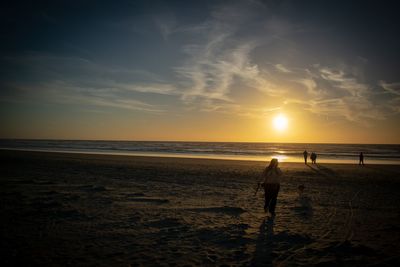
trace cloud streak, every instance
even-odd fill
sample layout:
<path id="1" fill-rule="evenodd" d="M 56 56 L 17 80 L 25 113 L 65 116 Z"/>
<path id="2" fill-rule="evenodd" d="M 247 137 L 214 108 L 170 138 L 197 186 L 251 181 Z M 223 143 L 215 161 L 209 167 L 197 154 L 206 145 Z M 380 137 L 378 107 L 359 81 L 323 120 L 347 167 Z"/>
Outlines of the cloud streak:
<path id="1" fill-rule="evenodd" d="M 285 17 L 273 13 L 272 7 L 256 1 L 241 1 L 228 4 L 218 3 L 211 6 L 208 14 L 203 19 L 191 24 L 180 24 L 180 17 L 169 10 L 165 14 L 141 16 L 136 26 L 148 30 L 145 38 L 158 36 L 149 42 L 162 52 L 172 46 L 181 57 L 172 63 L 159 61 L 160 69 L 171 72 L 171 76 L 160 74 L 164 71 L 149 71 L 143 67 L 137 68 L 78 57 L 45 53 L 28 53 L 18 56 L 1 58 L 0 63 L 9 67 L 8 72 L 1 81 L 3 88 L 15 88 L 0 93 L 1 101 L 15 101 L 19 99 L 40 101 L 39 96 L 43 100 L 57 103 L 89 105 L 145 112 L 160 113 L 175 109 L 182 111 L 189 109 L 199 112 L 220 113 L 235 115 L 258 117 L 273 111 L 289 108 L 294 105 L 310 113 L 353 122 L 366 123 L 373 120 L 382 120 L 399 111 L 400 82 L 387 83 L 382 79 L 377 82 L 366 81 L 361 68 L 343 62 L 326 64 L 301 60 L 302 52 L 297 38 L 308 28 Z M 149 52 L 148 58 L 157 56 Z M 133 47 L 127 54 L 136 52 Z M 250 98 L 253 93 L 259 99 Z M 143 41 L 135 38 L 133 43 Z M 377 89 L 384 93 L 377 95 Z M 161 44 L 153 44 L 157 39 Z M 362 64 L 369 64 L 366 59 Z M 320 60 L 317 56 L 313 60 Z"/>
<path id="2" fill-rule="evenodd" d="M 380 81 L 379 84 L 385 91 L 391 94 L 397 95 L 400 96 L 400 82 L 394 83 L 388 83 L 384 81 Z"/>

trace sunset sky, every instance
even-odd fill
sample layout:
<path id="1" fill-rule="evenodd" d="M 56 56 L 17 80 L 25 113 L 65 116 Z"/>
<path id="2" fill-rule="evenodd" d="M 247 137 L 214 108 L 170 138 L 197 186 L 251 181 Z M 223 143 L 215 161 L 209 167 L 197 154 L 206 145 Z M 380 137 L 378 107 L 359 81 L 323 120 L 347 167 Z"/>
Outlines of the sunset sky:
<path id="1" fill-rule="evenodd" d="M 36 1 L 27 4 L 20 1 L 1 4 L 0 81 L 0 138 L 147 140 L 282 142 L 400 143 L 400 22 L 397 8 L 385 1 L 249 1 L 107 1 Z M 279 114 L 287 118 L 287 127 L 279 129 L 272 123 Z"/>

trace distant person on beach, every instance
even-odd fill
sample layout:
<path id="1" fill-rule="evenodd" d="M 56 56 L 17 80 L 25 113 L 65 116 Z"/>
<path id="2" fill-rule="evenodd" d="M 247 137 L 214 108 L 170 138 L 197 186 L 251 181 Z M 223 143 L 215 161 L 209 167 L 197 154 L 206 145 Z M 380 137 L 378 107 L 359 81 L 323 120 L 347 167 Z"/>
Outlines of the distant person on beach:
<path id="1" fill-rule="evenodd" d="M 308 152 L 306 150 L 303 152 L 304 160 L 305 164 L 307 164 Z"/>
<path id="2" fill-rule="evenodd" d="M 316 164 L 317 154 L 314 152 L 312 152 L 310 158 L 312 162 L 312 164 Z"/>
<path id="3" fill-rule="evenodd" d="M 270 163 L 268 167 L 266 167 L 262 175 L 263 180 L 265 181 L 261 184 L 264 188 L 265 194 L 265 199 L 264 210 L 266 213 L 268 210 L 272 217 L 275 217 L 275 211 L 277 200 L 278 195 L 280 188 L 280 177 L 282 176 L 282 172 L 278 166 L 278 159 L 273 158 Z"/>
<path id="4" fill-rule="evenodd" d="M 362 151 L 359 155 L 359 165 L 364 165 L 364 156 Z"/>

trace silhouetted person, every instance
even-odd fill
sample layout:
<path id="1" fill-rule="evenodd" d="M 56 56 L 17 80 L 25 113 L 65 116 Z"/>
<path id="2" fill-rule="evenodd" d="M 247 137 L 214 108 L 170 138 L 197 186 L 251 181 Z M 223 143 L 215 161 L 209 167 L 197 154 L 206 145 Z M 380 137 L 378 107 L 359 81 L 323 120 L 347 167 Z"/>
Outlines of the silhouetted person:
<path id="1" fill-rule="evenodd" d="M 275 215 L 275 210 L 277 201 L 277 197 L 280 189 L 280 177 L 282 176 L 282 172 L 278 166 L 278 159 L 273 158 L 270 163 L 268 167 L 266 167 L 262 175 L 263 180 L 265 181 L 261 184 L 264 188 L 265 194 L 265 199 L 264 210 L 265 212 L 269 211 L 273 218 Z"/>
<path id="2" fill-rule="evenodd" d="M 307 164 L 308 152 L 306 150 L 303 152 L 304 160 L 305 164 Z"/>
<path id="3" fill-rule="evenodd" d="M 362 151 L 359 155 L 359 165 L 364 165 L 364 156 Z"/>
<path id="4" fill-rule="evenodd" d="M 314 152 L 312 152 L 310 156 L 310 158 L 312 162 L 312 164 L 316 164 L 317 154 Z"/>

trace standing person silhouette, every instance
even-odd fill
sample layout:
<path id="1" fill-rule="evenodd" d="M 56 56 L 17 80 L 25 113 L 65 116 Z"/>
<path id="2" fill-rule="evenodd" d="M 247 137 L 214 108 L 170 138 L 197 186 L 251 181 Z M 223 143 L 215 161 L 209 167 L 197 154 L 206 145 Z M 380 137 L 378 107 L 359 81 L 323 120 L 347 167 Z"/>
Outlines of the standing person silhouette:
<path id="1" fill-rule="evenodd" d="M 264 188 L 265 194 L 265 199 L 264 210 L 266 213 L 268 210 L 272 217 L 275 217 L 275 211 L 277 200 L 278 195 L 280 188 L 280 177 L 282 176 L 282 172 L 278 166 L 278 159 L 273 158 L 270 163 L 265 169 L 262 175 L 263 180 L 265 181 L 261 184 Z"/>
<path id="2" fill-rule="evenodd" d="M 303 152 L 304 160 L 305 164 L 307 165 L 308 152 L 306 150 Z"/>
<path id="3" fill-rule="evenodd" d="M 359 155 L 359 165 L 364 165 L 364 156 L 362 151 Z"/>
<path id="4" fill-rule="evenodd" d="M 312 152 L 310 156 L 310 158 L 312 162 L 312 164 L 316 164 L 316 160 L 317 156 L 315 152 Z"/>

